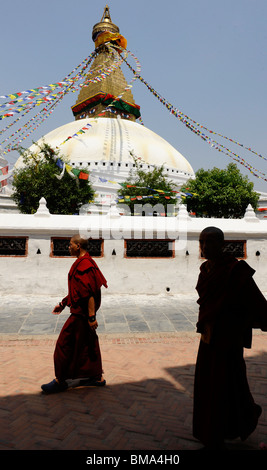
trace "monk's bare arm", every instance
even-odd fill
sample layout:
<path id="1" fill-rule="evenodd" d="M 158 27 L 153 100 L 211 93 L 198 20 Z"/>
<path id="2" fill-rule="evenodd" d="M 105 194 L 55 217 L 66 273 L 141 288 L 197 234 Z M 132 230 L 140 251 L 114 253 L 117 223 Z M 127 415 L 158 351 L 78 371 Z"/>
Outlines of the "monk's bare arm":
<path id="1" fill-rule="evenodd" d="M 88 314 L 89 316 L 88 320 L 90 328 L 94 330 L 97 329 L 98 325 L 98 323 L 96 319 L 95 308 L 95 301 L 94 297 L 90 297 L 88 303 Z"/>
<path id="2" fill-rule="evenodd" d="M 52 314 L 56 315 L 61 313 L 61 312 L 63 309 L 61 305 L 59 304 L 57 304 L 54 308 L 52 312 Z"/>
<path id="3" fill-rule="evenodd" d="M 69 297 L 68 295 L 61 300 L 54 308 L 52 312 L 52 314 L 56 315 L 61 313 L 64 309 L 66 305 L 69 305 Z"/>

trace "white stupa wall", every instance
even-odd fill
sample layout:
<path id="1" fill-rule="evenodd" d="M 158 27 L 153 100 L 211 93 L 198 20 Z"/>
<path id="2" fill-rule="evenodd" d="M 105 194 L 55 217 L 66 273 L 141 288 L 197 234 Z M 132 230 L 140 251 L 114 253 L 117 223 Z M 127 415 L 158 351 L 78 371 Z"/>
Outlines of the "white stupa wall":
<path id="1" fill-rule="evenodd" d="M 177 217 L 140 217 L 120 216 L 114 205 L 107 215 L 75 216 L 49 215 L 44 202 L 35 215 L 9 214 L 0 214 L 0 237 L 29 237 L 26 257 L 0 256 L 0 287 L 2 295 L 13 294 L 58 295 L 59 299 L 67 292 L 67 274 L 74 258 L 57 258 L 51 256 L 51 237 L 70 237 L 79 232 L 93 238 L 103 238 L 103 252 L 101 257 L 95 259 L 107 279 L 109 287 L 104 294 L 163 294 L 194 293 L 200 266 L 204 260 L 200 257 L 198 238 L 201 231 L 206 227 L 212 225 L 222 229 L 227 240 L 246 240 L 246 260 L 256 271 L 254 278 L 262 291 L 267 293 L 267 220 L 256 218 L 253 210 L 248 210 L 243 219 L 208 219 L 189 217 L 183 205 Z M 147 239 L 175 239 L 173 258 L 125 258 L 125 239 Z"/>

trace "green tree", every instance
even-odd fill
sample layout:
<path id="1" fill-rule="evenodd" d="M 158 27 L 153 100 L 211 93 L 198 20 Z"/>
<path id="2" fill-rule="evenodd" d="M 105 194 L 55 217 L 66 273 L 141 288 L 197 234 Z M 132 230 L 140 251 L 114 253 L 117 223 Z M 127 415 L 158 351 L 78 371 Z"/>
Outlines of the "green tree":
<path id="1" fill-rule="evenodd" d="M 122 188 L 118 190 L 119 203 L 122 203 L 128 206 L 132 214 L 142 214 L 142 208 L 145 208 L 149 205 L 159 213 L 161 207 L 163 212 L 167 216 L 167 205 L 175 206 L 177 201 L 177 196 L 174 183 L 168 180 L 164 174 L 164 167 L 155 167 L 149 171 L 142 170 L 143 161 L 132 154 L 131 155 L 134 161 L 134 168 L 130 172 L 128 179 L 122 184 Z M 147 209 L 145 214 L 148 215 Z"/>
<path id="2" fill-rule="evenodd" d="M 187 206 L 188 211 L 195 213 L 197 217 L 235 218 L 242 218 L 249 203 L 255 210 L 257 207 L 259 196 L 253 189 L 254 185 L 249 181 L 247 177 L 241 174 L 236 164 L 230 163 L 225 170 L 214 168 L 210 170 L 199 169 L 196 173 L 194 179 L 189 180 L 180 190 L 188 194 L 183 201 Z"/>
<path id="3" fill-rule="evenodd" d="M 73 214 L 78 213 L 80 207 L 94 198 L 94 191 L 91 186 L 86 175 L 87 170 L 71 168 L 71 174 L 66 170 L 62 176 L 64 168 L 68 167 L 68 162 L 65 157 L 61 156 L 59 150 L 55 150 L 48 144 L 43 142 L 38 146 L 40 151 L 34 152 L 23 149 L 19 151 L 23 159 L 24 166 L 14 171 L 13 187 L 14 191 L 12 197 L 18 206 L 19 210 L 23 213 L 30 214 L 35 212 L 38 209 L 40 197 L 45 197 L 48 209 L 53 214 Z M 79 179 L 83 174 L 85 179 Z"/>

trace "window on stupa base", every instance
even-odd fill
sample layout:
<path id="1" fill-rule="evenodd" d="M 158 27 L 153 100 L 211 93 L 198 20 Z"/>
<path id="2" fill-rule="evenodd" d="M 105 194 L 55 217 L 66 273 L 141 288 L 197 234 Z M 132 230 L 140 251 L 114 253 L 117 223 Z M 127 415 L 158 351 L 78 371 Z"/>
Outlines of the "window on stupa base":
<path id="1" fill-rule="evenodd" d="M 174 258 L 174 240 L 145 240 L 141 239 L 139 240 L 125 240 L 125 257 L 128 258 Z"/>
<path id="2" fill-rule="evenodd" d="M 51 237 L 51 250 L 50 257 L 70 257 L 69 249 L 68 248 L 71 237 Z M 104 241 L 101 239 L 89 239 L 88 242 L 87 250 L 92 257 L 103 257 Z"/>
<path id="3" fill-rule="evenodd" d="M 225 240 L 224 245 L 223 251 L 226 253 L 233 255 L 235 258 L 240 259 L 246 259 L 247 257 L 247 248 L 246 250 L 247 241 L 245 240 Z M 202 252 L 200 252 L 200 257 L 204 259 Z"/>
<path id="4" fill-rule="evenodd" d="M 22 257 L 26 257 L 28 253 L 28 237 L 0 237 L 0 256 L 9 256 Z"/>

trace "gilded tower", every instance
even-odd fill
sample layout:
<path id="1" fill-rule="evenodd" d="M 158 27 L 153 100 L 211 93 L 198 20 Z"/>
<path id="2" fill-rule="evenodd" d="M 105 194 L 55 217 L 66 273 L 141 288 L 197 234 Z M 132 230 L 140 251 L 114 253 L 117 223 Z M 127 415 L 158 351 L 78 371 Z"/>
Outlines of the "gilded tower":
<path id="1" fill-rule="evenodd" d="M 95 44 L 95 57 L 89 73 L 85 79 L 85 83 L 80 92 L 77 100 L 72 110 L 76 120 L 83 118 L 94 117 L 102 117 L 117 118 L 119 116 L 123 119 L 134 121 L 140 116 L 140 108 L 135 102 L 131 90 L 127 88 L 127 82 L 123 73 L 120 67 L 116 65 L 119 57 L 120 45 L 125 49 L 127 42 L 120 34 L 119 27 L 112 22 L 108 5 L 106 5 L 103 15 L 99 23 L 94 25 L 92 33 L 92 39 Z M 103 71 L 109 69 L 106 78 L 98 81 L 91 81 L 96 77 Z M 108 46 L 108 42 L 116 46 L 116 50 Z M 92 80 L 86 84 L 89 79 Z"/>

